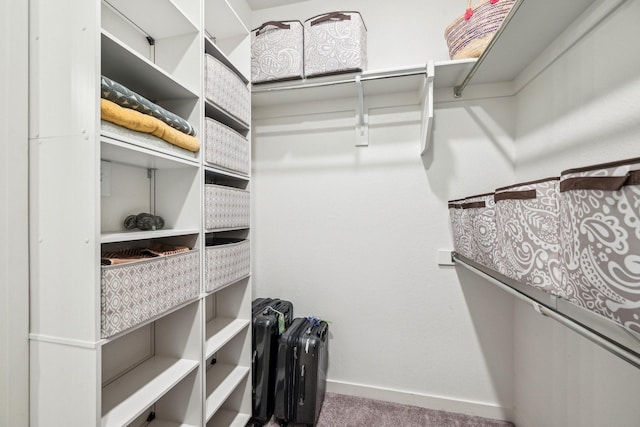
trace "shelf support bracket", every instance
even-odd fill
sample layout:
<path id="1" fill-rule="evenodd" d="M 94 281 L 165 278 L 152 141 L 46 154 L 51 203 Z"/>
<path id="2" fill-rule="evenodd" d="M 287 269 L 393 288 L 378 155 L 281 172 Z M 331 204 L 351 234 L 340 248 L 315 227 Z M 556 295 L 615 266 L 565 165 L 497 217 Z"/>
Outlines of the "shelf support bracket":
<path id="1" fill-rule="evenodd" d="M 356 114 L 356 143 L 356 147 L 365 147 L 369 145 L 368 124 L 368 114 L 365 110 L 364 97 L 364 91 L 362 83 L 361 76 L 357 75 L 355 78 L 355 82 L 358 98 L 358 102 Z"/>
<path id="2" fill-rule="evenodd" d="M 421 135 L 421 155 L 424 155 L 428 149 L 430 145 L 432 134 L 432 130 L 434 113 L 433 98 L 435 70 L 435 65 L 433 60 L 429 60 L 426 65 L 426 77 L 421 104 L 422 108 Z"/>

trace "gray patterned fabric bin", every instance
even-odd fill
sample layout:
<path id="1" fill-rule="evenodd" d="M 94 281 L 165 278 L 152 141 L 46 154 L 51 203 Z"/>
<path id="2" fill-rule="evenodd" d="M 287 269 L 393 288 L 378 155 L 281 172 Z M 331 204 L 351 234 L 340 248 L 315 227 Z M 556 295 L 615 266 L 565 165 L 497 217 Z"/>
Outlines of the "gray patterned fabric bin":
<path id="1" fill-rule="evenodd" d="M 243 135 L 211 118 L 205 116 L 205 161 L 209 164 L 219 166 L 248 175 L 250 168 L 250 150 L 249 143 Z"/>
<path id="2" fill-rule="evenodd" d="M 200 291 L 199 251 L 193 250 L 186 253 L 170 255 L 122 264 L 102 266 L 101 295 L 101 337 L 107 338 L 126 330 L 146 321 L 198 296 Z"/>
<path id="3" fill-rule="evenodd" d="M 560 230 L 563 266 L 563 278 L 568 288 L 569 300 L 574 303 L 635 331 L 640 332 L 640 238 L 640 158 L 569 170 L 562 172 L 560 184 L 561 226 Z"/>
<path id="4" fill-rule="evenodd" d="M 499 259 L 498 250 L 499 249 L 497 231 L 496 214 L 494 196 L 493 192 L 466 198 L 462 206 L 464 214 L 464 219 L 467 225 L 466 230 L 470 235 L 471 253 L 469 258 L 493 270 L 498 271 L 498 263 Z"/>
<path id="5" fill-rule="evenodd" d="M 534 181 L 497 189 L 494 196 L 496 203 L 498 239 L 500 250 L 498 263 L 499 272 L 508 277 L 560 297 L 566 297 L 566 290 L 562 285 L 560 260 L 559 222 L 558 178 L 548 178 L 542 180 Z"/>
<path id="6" fill-rule="evenodd" d="M 214 230 L 228 228 L 235 228 L 248 227 L 250 224 L 250 195 L 249 191 L 213 184 L 205 184 L 205 228 L 208 230 Z"/>
<path id="7" fill-rule="evenodd" d="M 236 281 L 246 276 L 250 273 L 250 244 L 248 240 L 244 240 L 236 242 L 229 242 L 222 244 L 207 246 L 205 250 L 205 290 L 209 292 Z"/>
<path id="8" fill-rule="evenodd" d="M 217 59 L 209 54 L 205 54 L 205 95 L 206 99 L 248 126 L 250 122 L 251 106 L 251 96 L 249 88 L 239 76 Z"/>
<path id="9" fill-rule="evenodd" d="M 448 202 L 448 206 L 454 251 L 462 255 L 467 251 L 464 246 L 465 238 L 462 220 L 463 211 L 462 206 L 464 199 L 456 199 Z"/>
<path id="10" fill-rule="evenodd" d="M 306 77 L 353 71 L 365 71 L 367 67 L 367 31 L 362 18 L 358 12 L 332 12 L 313 17 L 304 22 L 304 73 Z"/>
<path id="11" fill-rule="evenodd" d="M 283 80 L 299 79 L 303 77 L 303 46 L 304 40 L 302 23 L 298 21 L 271 21 L 252 31 L 251 54 L 251 68 L 252 82 L 256 83 Z"/>

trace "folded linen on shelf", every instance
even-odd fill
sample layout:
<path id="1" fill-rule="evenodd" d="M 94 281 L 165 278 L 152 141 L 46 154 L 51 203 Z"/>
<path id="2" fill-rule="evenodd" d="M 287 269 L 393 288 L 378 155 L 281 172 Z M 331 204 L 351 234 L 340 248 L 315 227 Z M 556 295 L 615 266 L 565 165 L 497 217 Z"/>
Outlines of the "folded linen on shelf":
<path id="1" fill-rule="evenodd" d="M 112 80 L 104 76 L 101 76 L 101 98 L 107 99 L 122 107 L 128 108 L 153 117 L 160 120 L 175 129 L 192 136 L 196 134 L 195 130 L 191 124 L 182 118 L 158 105 L 150 101 L 119 83 Z"/>
<path id="2" fill-rule="evenodd" d="M 128 108 L 124 108 L 109 100 L 101 98 L 101 118 L 105 120 L 129 129 L 154 135 L 172 144 L 190 151 L 195 152 L 200 149 L 200 141 L 194 137 L 181 132 L 169 126 L 165 123 L 156 118 Z"/>
<path id="3" fill-rule="evenodd" d="M 101 265 L 114 265 L 128 263 L 138 261 L 142 259 L 146 259 L 177 254 L 187 252 L 191 249 L 187 246 L 176 246 L 154 242 L 147 247 L 143 248 L 124 248 L 116 250 L 102 252 L 101 257 Z"/>

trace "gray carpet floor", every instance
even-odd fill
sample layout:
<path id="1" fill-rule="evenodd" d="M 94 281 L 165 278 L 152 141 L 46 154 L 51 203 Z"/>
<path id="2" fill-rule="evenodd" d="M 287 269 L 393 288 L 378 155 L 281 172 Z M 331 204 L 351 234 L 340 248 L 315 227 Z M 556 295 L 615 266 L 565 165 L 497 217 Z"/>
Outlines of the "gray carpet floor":
<path id="1" fill-rule="evenodd" d="M 324 403 L 319 416 L 317 427 L 448 427 L 515 427 L 509 422 L 453 413 L 449 412 L 356 397 L 330 393 L 326 393 Z M 273 419 L 264 427 L 278 427 L 277 422 Z"/>

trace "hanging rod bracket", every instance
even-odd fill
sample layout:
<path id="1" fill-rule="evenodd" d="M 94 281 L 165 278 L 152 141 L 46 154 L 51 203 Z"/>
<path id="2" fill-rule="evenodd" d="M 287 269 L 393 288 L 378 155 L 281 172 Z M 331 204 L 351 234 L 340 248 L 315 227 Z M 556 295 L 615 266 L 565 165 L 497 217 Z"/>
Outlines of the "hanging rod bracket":
<path id="1" fill-rule="evenodd" d="M 368 113 L 365 109 L 364 96 L 364 88 L 363 88 L 361 75 L 357 75 L 355 78 L 355 85 L 357 93 L 356 127 L 355 131 L 356 143 L 356 147 L 365 147 L 369 145 L 368 124 Z"/>

